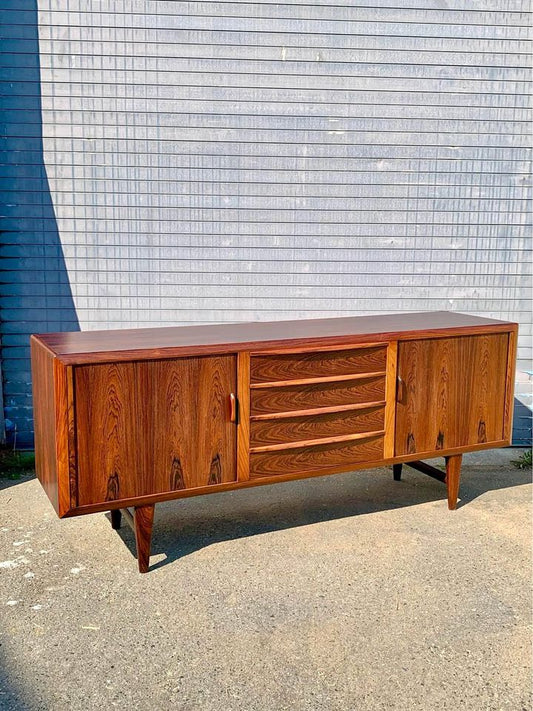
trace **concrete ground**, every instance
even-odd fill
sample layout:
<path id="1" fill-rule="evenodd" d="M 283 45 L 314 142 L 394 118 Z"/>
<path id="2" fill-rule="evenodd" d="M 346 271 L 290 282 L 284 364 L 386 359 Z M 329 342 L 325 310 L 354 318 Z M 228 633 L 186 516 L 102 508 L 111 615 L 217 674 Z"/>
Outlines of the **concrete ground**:
<path id="1" fill-rule="evenodd" d="M 112 530 L 106 513 L 59 521 L 35 478 L 6 483 L 0 494 L 1 530 L 0 582 L 2 709 L 77 710 L 125 708 L 154 711 L 244 711 L 505 710 L 531 710 L 531 502 L 530 473 L 509 465 L 521 450 L 501 450 L 465 456 L 459 510 L 448 513 L 443 484 L 405 467 L 403 482 L 393 482 L 390 469 L 350 473 L 167 503 L 156 508 L 151 573 L 137 574 L 132 533 L 126 525 L 119 533 Z"/>

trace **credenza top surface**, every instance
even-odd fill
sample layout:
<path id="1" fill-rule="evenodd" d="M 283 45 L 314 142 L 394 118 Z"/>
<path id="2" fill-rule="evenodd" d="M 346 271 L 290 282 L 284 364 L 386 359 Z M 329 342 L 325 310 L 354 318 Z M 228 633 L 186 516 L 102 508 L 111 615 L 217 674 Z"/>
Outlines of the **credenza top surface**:
<path id="1" fill-rule="evenodd" d="M 317 344 L 336 345 L 431 336 L 441 334 L 452 335 L 514 330 L 516 323 L 445 311 L 402 313 L 319 319 L 266 322 L 232 323 L 205 325 L 51 333 L 33 336 L 64 363 L 86 363 L 100 361 L 114 361 L 150 357 L 216 353 L 247 350 L 258 350 L 279 347 L 294 347 Z"/>

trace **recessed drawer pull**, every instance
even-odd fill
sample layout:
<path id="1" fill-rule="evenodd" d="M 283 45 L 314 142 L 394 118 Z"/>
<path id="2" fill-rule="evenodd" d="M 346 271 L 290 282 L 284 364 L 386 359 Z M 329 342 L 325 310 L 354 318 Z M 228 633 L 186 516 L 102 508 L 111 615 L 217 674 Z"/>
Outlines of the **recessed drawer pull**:
<path id="1" fill-rule="evenodd" d="M 365 439 L 381 436 L 384 434 L 384 430 L 362 433 L 321 438 L 310 440 L 276 444 L 254 447 L 250 448 L 251 453 L 265 452 L 289 449 L 295 449 L 305 447 L 339 443 Z"/>
<path id="2" fill-rule="evenodd" d="M 398 374 L 397 379 L 397 383 L 396 398 L 397 402 L 401 403 L 405 403 L 406 395 L 407 391 L 405 382 Z"/>
<path id="3" fill-rule="evenodd" d="M 232 422 L 236 422 L 237 420 L 237 414 L 238 410 L 237 399 L 234 393 L 230 393 L 229 397 L 230 409 L 230 421 Z"/>
<path id="4" fill-rule="evenodd" d="M 254 415 L 250 416 L 250 421 L 272 420 L 324 414 L 359 410 L 363 410 L 386 405 L 385 400 L 335 406 L 329 406 L 298 410 L 294 410 L 272 413 Z"/>
<path id="5" fill-rule="evenodd" d="M 351 374 L 332 376 L 316 377 L 300 379 L 254 383 L 250 385 L 250 389 L 256 389 L 274 387 L 286 387 L 299 385 L 303 385 L 323 383 L 349 381 L 385 376 L 386 371 L 371 372 L 356 374 Z"/>

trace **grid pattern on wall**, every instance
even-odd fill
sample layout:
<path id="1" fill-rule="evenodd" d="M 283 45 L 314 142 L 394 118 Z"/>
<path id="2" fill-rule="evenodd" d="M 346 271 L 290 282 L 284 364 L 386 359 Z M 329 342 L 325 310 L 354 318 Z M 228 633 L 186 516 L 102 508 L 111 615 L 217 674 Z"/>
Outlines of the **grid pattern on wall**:
<path id="1" fill-rule="evenodd" d="M 1 313 L 5 412 L 17 425 L 21 441 L 31 438 L 27 337 L 32 332 L 194 323 L 305 318 L 378 312 L 448 309 L 520 321 L 519 358 L 528 358 L 531 335 L 529 312 L 530 264 L 527 222 L 530 193 L 529 7 L 521 0 L 433 2 L 429 0 L 338 0 L 326 2 L 115 0 L 0 0 L 10 25 L 5 66 L 8 164 L 1 169 L 5 195 Z"/>

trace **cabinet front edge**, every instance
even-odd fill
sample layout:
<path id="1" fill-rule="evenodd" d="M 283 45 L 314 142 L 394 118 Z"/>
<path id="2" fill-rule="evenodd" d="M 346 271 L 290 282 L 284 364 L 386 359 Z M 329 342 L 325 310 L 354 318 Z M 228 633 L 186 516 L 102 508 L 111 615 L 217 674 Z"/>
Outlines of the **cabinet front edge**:
<path id="1" fill-rule="evenodd" d="M 301 347 L 310 350 L 323 346 L 342 347 L 358 347 L 363 343 L 413 340 L 509 332 L 515 331 L 518 325 L 514 323 L 504 323 L 492 325 L 465 326 L 442 329 L 430 329 L 381 333 L 347 334 L 333 336 L 310 338 L 278 339 L 269 341 L 237 342 L 175 346 L 129 350 L 99 351 L 69 354 L 54 354 L 64 365 L 81 365 L 129 361 L 152 360 L 193 356 L 230 354 L 246 351 L 263 353 Z"/>

